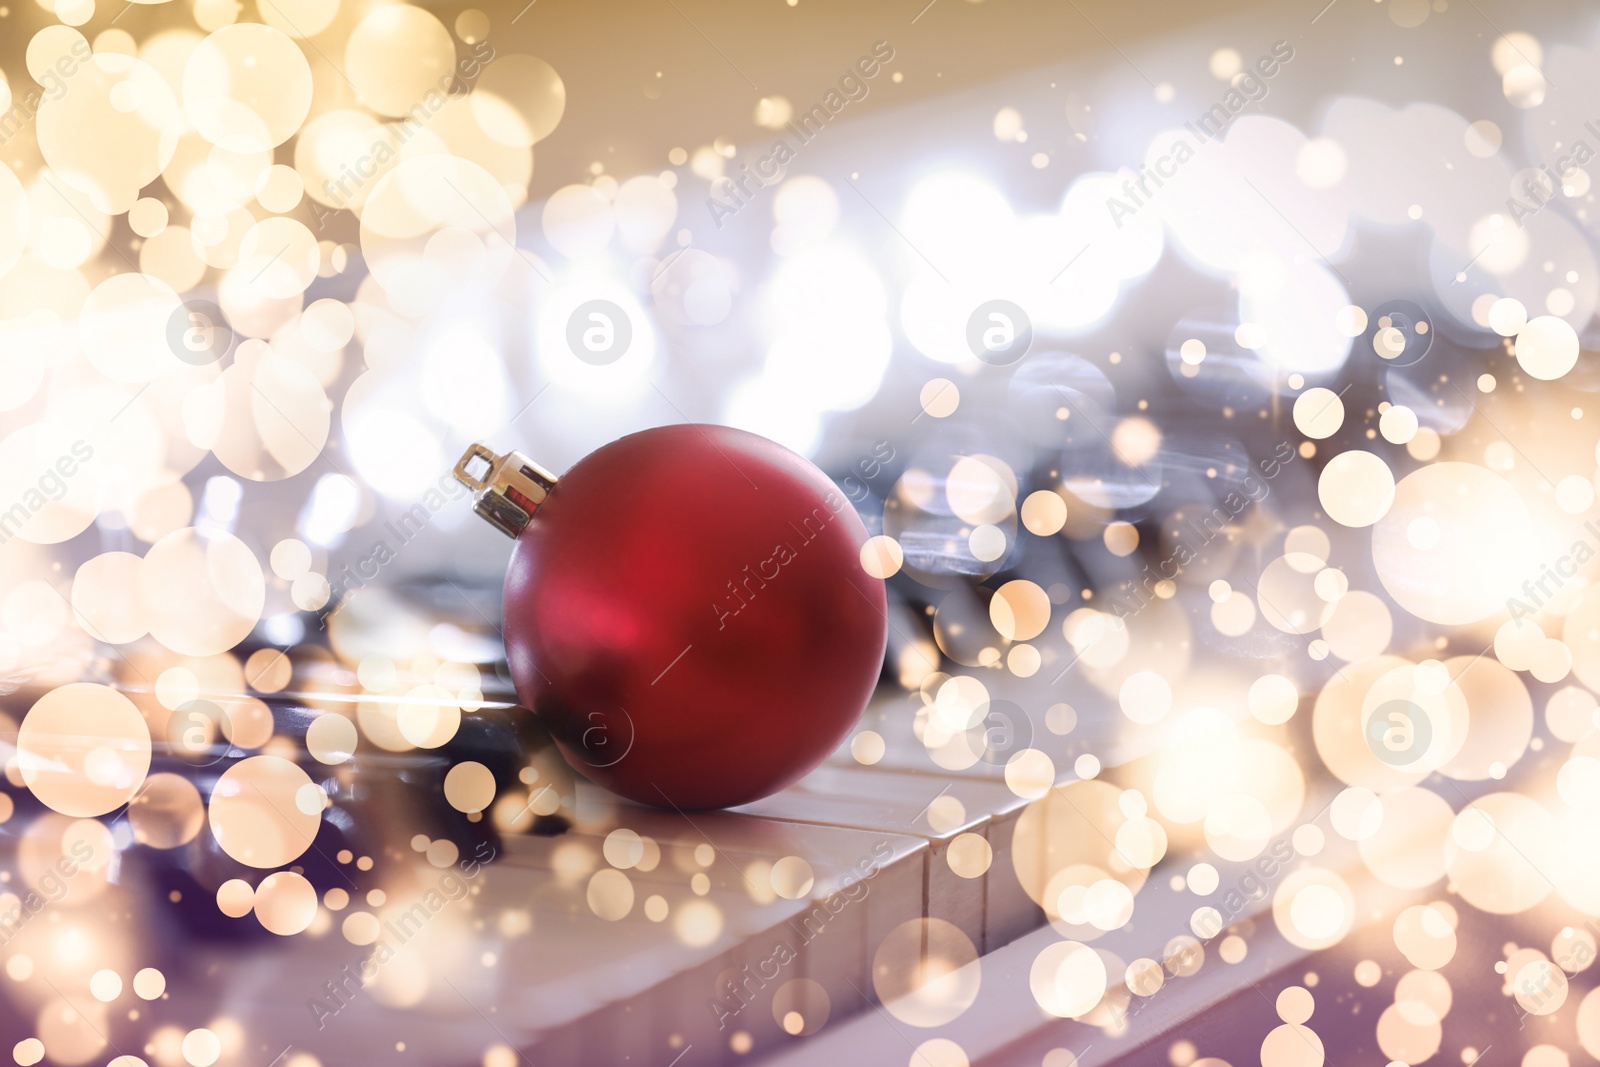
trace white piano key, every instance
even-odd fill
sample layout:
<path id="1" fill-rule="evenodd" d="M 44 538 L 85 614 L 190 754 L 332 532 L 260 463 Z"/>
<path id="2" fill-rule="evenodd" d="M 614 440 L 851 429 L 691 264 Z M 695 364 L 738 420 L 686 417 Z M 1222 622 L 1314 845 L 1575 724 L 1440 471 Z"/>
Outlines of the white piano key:
<path id="1" fill-rule="evenodd" d="M 974 1067 L 1037 1067 L 1048 1050 L 1063 1047 L 1074 1054 L 1079 1067 L 1106 1067 L 1138 1048 L 1153 1047 L 1152 1061 L 1165 1058 L 1165 1050 L 1151 1043 L 1190 1035 L 1196 1019 L 1236 995 L 1261 996 L 1250 987 L 1274 975 L 1298 975 L 1316 966 L 1317 953 L 1296 946 L 1281 935 L 1272 916 L 1273 893 L 1290 872 L 1302 866 L 1328 867 L 1343 876 L 1358 904 L 1355 929 L 1390 923 L 1400 908 L 1439 897 L 1440 885 L 1405 891 L 1383 884 L 1366 870 L 1356 846 L 1329 831 L 1325 850 L 1311 861 L 1295 856 L 1266 881 L 1262 893 L 1251 895 L 1218 935 L 1204 943 L 1206 959 L 1196 975 L 1176 978 L 1168 969 L 1163 986 L 1150 998 L 1130 997 L 1123 1032 L 1112 1036 L 1099 1026 L 1050 1016 L 1037 1005 L 1028 982 L 1034 960 L 1047 947 L 1066 939 L 1055 927 L 1045 926 L 980 957 L 981 984 L 977 999 L 956 1021 L 927 1031 L 899 1021 L 877 1004 L 858 997 L 856 1013 L 839 1025 L 762 1062 L 769 1067 L 830 1067 L 839 1062 L 897 1063 L 910 1060 L 914 1046 L 932 1037 L 949 1038 L 962 1046 Z M 1195 908 L 1217 904 L 1253 867 L 1255 860 L 1229 864 L 1210 857 L 1219 870 L 1220 888 L 1205 897 L 1167 887 L 1172 875 L 1184 873 L 1195 856 L 1172 854 L 1154 869 L 1137 899 L 1133 921 L 1088 943 L 1127 962 L 1143 957 L 1163 962 L 1167 943 L 1177 935 L 1192 935 L 1190 920 Z M 1222 939 L 1242 927 L 1252 927 L 1246 958 L 1238 964 L 1226 964 L 1216 953 Z M 1325 786 L 1309 796 L 1298 823 L 1329 820 L 1325 807 L 1338 790 Z M 1108 988 L 1122 984 L 1123 975 L 1108 975 Z M 1349 936 L 1327 952 L 1337 957 Z"/>
<path id="2" fill-rule="evenodd" d="M 250 1035 L 271 1034 L 319 1056 L 325 1067 L 370 1063 L 373 1036 L 403 1042 L 420 1063 L 476 1064 L 486 1048 L 505 1040 L 537 1063 L 667 1062 L 692 1045 L 694 1063 L 744 1062 L 795 1044 L 774 1013 L 773 1000 L 786 982 L 805 977 L 824 986 L 835 1023 L 859 1010 L 860 990 L 870 990 L 873 952 L 902 923 L 930 916 L 956 921 L 980 950 L 998 943 L 997 930 L 1039 920 L 1030 900 L 1000 905 L 994 877 L 1015 883 L 1005 845 L 1022 804 L 986 766 L 981 773 L 951 775 L 939 770 L 827 763 L 794 787 L 740 811 L 685 814 L 632 805 L 580 780 L 562 811 L 574 825 L 558 837 L 502 835 L 500 855 L 473 880 L 474 895 L 446 920 L 450 943 L 429 949 L 434 971 L 421 1000 L 402 1009 L 386 1005 L 375 990 L 362 990 L 321 1030 L 305 1001 L 368 950 L 346 943 L 338 927 L 357 901 L 318 936 L 303 935 L 273 943 L 274 952 L 207 943 L 185 945 L 186 968 L 173 971 L 171 997 L 189 1012 L 227 1013 Z M 627 870 L 635 898 L 629 916 L 613 923 L 594 915 L 587 902 L 587 879 L 602 866 L 605 835 L 624 826 L 652 839 L 661 852 L 653 871 Z M 948 868 L 948 844 L 963 833 L 982 834 L 995 848 L 995 861 L 986 877 L 961 880 Z M 399 840 L 381 851 L 378 871 L 387 886 L 407 872 L 413 891 L 443 876 Z M 792 901 L 773 893 L 770 865 L 791 855 L 807 862 L 814 878 L 809 891 Z M 675 922 L 685 909 L 714 905 L 723 923 L 715 939 L 691 947 L 679 936 Z M 427 804 L 390 788 L 379 802 L 389 815 L 375 833 L 414 824 Z M 273 695 L 312 708 L 363 698 L 330 678 L 327 692 L 294 691 Z M 502 912 L 526 911 L 532 932 L 509 937 L 497 925 Z M 407 758 L 378 752 L 368 772 L 393 777 Z M 667 921 L 654 924 L 643 915 L 644 900 L 654 894 L 668 902 Z M 937 827 L 928 806 L 943 797 L 961 805 L 955 816 L 942 807 Z M 740 1055 L 729 1043 L 736 1030 L 750 1035 L 751 1055 Z M 730 978 L 743 986 L 744 1006 L 731 999 Z M 696 872 L 707 876 L 704 896 L 690 886 Z M 696 855 L 711 846 L 709 866 Z M 477 962 L 492 952 L 493 967 Z"/>
<path id="3" fill-rule="evenodd" d="M 1009 892 L 1005 882 L 1016 883 L 1010 865 L 1011 826 L 1027 803 L 1003 784 L 983 779 L 947 779 L 937 775 L 873 767 L 829 764 L 817 769 L 788 790 L 738 810 L 776 818 L 820 824 L 916 833 L 928 839 L 930 852 L 924 889 L 924 915 L 954 922 L 983 952 L 992 937 L 1003 940 L 1042 921 L 1042 914 L 1024 894 Z M 951 869 L 948 858 L 949 844 L 964 833 L 976 833 L 989 842 L 993 854 L 989 871 L 977 878 L 962 877 Z"/>

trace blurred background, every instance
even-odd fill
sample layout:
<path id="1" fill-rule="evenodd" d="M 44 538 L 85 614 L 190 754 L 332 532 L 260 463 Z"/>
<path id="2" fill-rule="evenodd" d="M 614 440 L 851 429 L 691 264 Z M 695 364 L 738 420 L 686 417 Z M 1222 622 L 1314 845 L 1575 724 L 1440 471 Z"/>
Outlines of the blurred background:
<path id="1" fill-rule="evenodd" d="M 1579 15 L 1544 6 L 1509 38 L 1483 10 L 1403 3 L 1305 13 L 1272 4 L 1198 9 L 947 3 L 908 13 L 874 5 L 636 6 L 599 34 L 584 11 L 537 2 L 523 10 L 430 9 L 357 32 L 367 8 L 304 0 L 248 11 L 233 4 L 9 9 L 3 61 L 11 83 L 7 258 L 8 424 L 88 424 L 110 444 L 25 538 L 70 543 L 73 562 L 208 523 L 236 532 L 263 561 L 288 540 L 309 549 L 310 564 L 268 573 L 262 633 L 291 645 L 303 614 L 336 607 L 393 519 L 417 505 L 473 439 L 523 450 L 557 473 L 600 444 L 640 427 L 687 420 L 731 423 L 785 442 L 841 477 L 879 452 L 857 508 L 875 523 L 896 476 L 921 460 L 942 485 L 957 455 L 982 451 L 1006 484 L 1062 481 L 1076 533 L 1095 533 L 1117 510 L 1138 521 L 1157 481 L 1121 460 L 1135 453 L 1168 471 L 1238 446 L 1269 452 L 1297 390 L 1377 373 L 1374 318 L 1335 321 L 1343 308 L 1422 299 L 1452 345 L 1493 348 L 1485 295 L 1506 296 L 1582 328 L 1593 308 L 1584 168 L 1557 190 L 1553 167 L 1584 132 L 1585 41 Z M 430 521 L 384 564 L 385 582 L 443 571 L 493 586 L 508 547 L 456 507 L 429 507 Z M 115 103 L 53 98 L 80 39 L 157 75 L 142 132 L 114 131 Z M 128 387 L 89 403 L 53 384 L 86 335 L 71 328 L 87 301 L 121 348 L 89 361 Z M 1113 411 L 1155 410 L 1157 432 L 1130 443 L 1056 417 L 1057 382 Z M 924 528 L 910 555 L 925 575 L 987 576 L 1015 561 L 1016 537 L 986 560 Z M 1032 333 L 997 368 L 974 355 L 968 327 L 997 299 L 1018 308 Z M 624 330 L 602 359 L 574 357 L 571 325 L 597 299 Z M 221 370 L 271 343 L 273 388 L 242 392 Z M 1198 151 L 1171 189 L 1123 187 L 1171 155 L 1175 137 Z M 1423 407 L 1423 433 L 1460 423 L 1466 403 L 1449 390 Z M 457 229 L 474 235 L 458 263 L 428 237 Z M 388 184 L 372 218 L 364 205 L 402 161 L 437 154 Z M 1432 369 L 1411 352 L 1404 387 L 1428 392 Z M 1261 404 L 1272 410 L 1267 425 L 1209 418 Z M 259 46 L 258 84 L 222 85 Z M 1564 63 L 1575 89 L 1549 95 L 1542 71 Z M 181 296 L 177 345 L 213 345 L 175 360 L 166 335 Z M 1192 338 L 1211 365 L 1188 371 L 1177 350 Z M 264 46 L 250 30 L 258 21 L 300 44 Z M 1552 254 L 1583 281 L 1549 277 Z M 136 267 L 152 280 L 105 285 Z M 1507 214 L 1513 195 L 1530 207 L 1526 221 Z M 223 336 L 193 332 L 220 314 Z M 16 498 L 31 482 L 14 464 Z"/>

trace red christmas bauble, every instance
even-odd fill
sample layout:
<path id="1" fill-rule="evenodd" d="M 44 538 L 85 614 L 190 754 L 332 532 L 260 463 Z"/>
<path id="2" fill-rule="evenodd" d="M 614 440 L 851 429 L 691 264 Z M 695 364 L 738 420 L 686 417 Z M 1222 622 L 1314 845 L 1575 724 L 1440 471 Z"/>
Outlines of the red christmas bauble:
<path id="1" fill-rule="evenodd" d="M 545 722 L 570 762 L 598 783 L 642 803 L 688 810 L 731 806 L 759 799 L 797 780 L 837 747 L 858 719 L 881 671 L 887 623 L 884 583 L 863 571 L 859 552 L 868 534 L 850 503 L 824 473 L 800 456 L 758 435 L 715 425 L 677 425 L 637 432 L 590 453 L 558 480 L 515 453 L 501 458 L 476 445 L 456 471 L 480 493 L 477 511 L 518 538 L 504 585 L 504 630 L 509 666 L 520 697 Z M 465 474 L 475 457 L 492 466 L 482 480 Z"/>

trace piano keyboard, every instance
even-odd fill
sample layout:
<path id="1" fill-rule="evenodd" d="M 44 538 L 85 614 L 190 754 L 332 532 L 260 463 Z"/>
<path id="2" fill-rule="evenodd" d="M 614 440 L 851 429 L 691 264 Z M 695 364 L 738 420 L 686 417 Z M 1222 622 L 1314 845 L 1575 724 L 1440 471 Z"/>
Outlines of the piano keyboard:
<path id="1" fill-rule="evenodd" d="M 1249 929 L 1248 956 L 1234 964 L 1217 958 L 1219 937 L 1205 943 L 1201 978 L 1175 976 L 1174 938 L 1192 938 L 1191 914 L 1208 901 L 1167 883 L 1202 858 L 1216 864 L 1225 887 L 1249 868 L 1174 848 L 1150 872 L 1131 923 L 1091 942 L 1111 963 L 1108 995 L 1087 1023 L 1047 1017 L 1029 988 L 1037 956 L 1064 937 L 1022 888 L 1014 861 L 1018 823 L 1029 804 L 1006 783 L 1004 764 L 981 759 L 957 770 L 935 765 L 913 729 L 921 699 L 891 688 L 862 719 L 884 741 L 881 757 L 864 766 L 846 744 L 823 765 L 784 792 L 734 811 L 688 813 L 639 807 L 566 775 L 548 750 L 528 758 L 543 773 L 516 784 L 514 766 L 496 767 L 503 794 L 540 817 L 507 819 L 520 832 L 499 833 L 441 805 L 439 780 L 451 762 L 511 752 L 505 731 L 526 718 L 489 685 L 485 706 L 449 747 L 431 752 L 358 754 L 359 773 L 342 775 L 299 754 L 307 773 L 340 782 L 316 842 L 299 862 L 320 891 L 343 889 L 349 905 L 325 908 L 305 935 L 275 939 L 251 917 L 224 919 L 205 898 L 230 872 L 261 876 L 219 859 L 208 832 L 172 855 L 136 849 L 97 908 L 131 925 L 132 966 L 159 966 L 168 990 L 137 1026 L 104 1017 L 108 1053 L 153 1027 L 211 1026 L 225 1039 L 221 1067 L 267 1064 L 343 1066 L 373 1063 L 375 1034 L 425 1067 L 597 1064 L 651 1065 L 901 1063 L 947 1067 L 923 1042 L 935 1037 L 957 1041 L 972 1064 L 1094 1067 L 1118 1059 L 1165 1064 L 1167 1040 L 1204 1032 L 1208 1011 L 1226 1002 L 1230 1019 L 1266 1009 L 1260 1034 L 1274 1026 L 1268 1000 L 1310 971 L 1348 980 L 1352 937 L 1323 957 L 1286 942 L 1271 917 L 1271 896 L 1252 901 L 1224 930 Z M 951 926 L 971 952 L 977 999 L 944 1026 L 915 1028 L 885 1009 L 874 976 L 874 953 L 897 929 L 926 920 Z M 1089 750 L 1108 753 L 1108 778 L 1136 780 L 1142 753 L 1111 748 L 1112 719 L 1088 714 L 1063 738 L 1030 723 L 1033 744 L 1058 754 L 1057 787 L 1074 781 L 1068 757 Z M 1367 875 L 1354 846 L 1329 829 L 1316 863 L 1340 872 L 1370 918 L 1443 896 L 1439 887 L 1406 895 Z M 280 735 L 301 736 L 313 713 L 362 700 L 332 683 L 272 698 Z M 1163 986 L 1148 998 L 1129 996 L 1119 969 L 1138 958 L 1165 964 Z M 1313 782 L 1299 821 L 1327 826 L 1336 783 Z M 40 808 L 23 791 L 11 790 L 19 811 L 3 828 L 12 848 Z M 37 929 L 0 948 L 0 957 L 47 949 Z M 978 838 L 992 857 L 983 870 L 951 849 L 971 849 Z M 180 1066 L 159 1043 L 144 1050 L 154 1064 Z M 367 922 L 367 941 L 355 945 L 340 929 Z M 35 1028 L 28 1017 L 0 1017 L 7 1030 Z M 59 921 L 76 922 L 70 894 Z M 1385 930 L 1374 937 L 1394 956 Z M 363 976 L 362 960 L 382 959 Z"/>
<path id="2" fill-rule="evenodd" d="M 219 1032 L 241 1034 L 237 1062 L 268 1061 L 285 1047 L 312 1053 L 324 1067 L 371 1063 L 373 1034 L 391 1035 L 410 1061 L 441 1065 L 492 1063 L 514 1050 L 530 1063 L 747 1063 L 801 1040 L 784 1029 L 790 1001 L 807 1033 L 862 1011 L 872 995 L 871 953 L 897 926 L 931 915 L 955 925 L 979 954 L 1039 925 L 1043 916 L 1010 874 L 1010 837 L 1024 804 L 985 762 L 953 774 L 887 753 L 882 766 L 861 766 L 844 750 L 793 787 L 738 811 L 685 814 L 635 806 L 586 783 L 545 782 L 559 794 L 558 817 L 571 823 L 562 834 L 492 834 L 455 813 L 434 811 L 446 763 L 478 754 L 459 748 L 482 743 L 464 732 L 449 755 L 358 753 L 353 793 L 332 798 L 348 833 L 329 839 L 330 813 L 314 846 L 297 863 L 320 889 L 343 888 L 352 902 L 338 912 L 325 909 L 308 933 L 280 940 L 261 930 L 253 916 L 226 920 L 206 898 L 227 875 L 261 878 L 218 855 L 208 832 L 172 854 L 138 853 L 120 872 L 119 899 L 142 921 L 154 911 L 140 964 L 160 967 L 167 976 L 167 999 L 147 1009 L 185 1029 L 218 1019 Z M 364 989 L 351 977 L 374 949 L 347 942 L 340 929 L 348 915 L 366 908 L 398 952 Z M 456 841 L 461 863 L 486 846 L 495 856 L 471 877 L 407 846 L 396 829 L 416 825 Z M 302 733 L 316 710 L 348 708 L 348 693 L 283 693 L 271 699 L 282 734 Z M 637 834 L 650 858 L 591 888 L 615 829 Z M 986 873 L 964 878 L 950 868 L 950 843 L 967 834 L 985 840 L 994 858 Z M 471 894 L 436 909 L 414 932 L 405 917 L 454 870 Z M 18 815 L 5 830 L 22 832 L 38 804 L 17 790 Z M 374 857 L 373 870 L 359 871 L 335 845 Z M 207 792 L 215 770 L 176 765 Z M 223 932 L 188 929 L 177 918 L 199 913 Z M 298 761 L 315 778 L 338 777 L 302 752 Z M 912 715 L 901 693 L 894 708 L 878 710 L 885 721 Z M 492 694 L 480 717 L 516 714 Z M 364 906 L 363 896 L 381 883 L 388 899 Z M 184 884 L 182 905 L 163 903 L 173 884 Z M 8 709 L 19 720 L 29 702 L 20 696 Z M 108 1048 L 123 1046 L 112 1025 Z"/>

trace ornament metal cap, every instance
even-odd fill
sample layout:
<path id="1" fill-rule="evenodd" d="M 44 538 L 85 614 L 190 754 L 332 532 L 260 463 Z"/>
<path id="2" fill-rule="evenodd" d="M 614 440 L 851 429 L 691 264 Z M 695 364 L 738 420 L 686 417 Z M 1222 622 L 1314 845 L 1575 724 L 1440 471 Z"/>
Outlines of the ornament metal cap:
<path id="1" fill-rule="evenodd" d="M 500 456 L 484 445 L 475 443 L 469 447 L 454 468 L 454 477 L 475 493 L 474 511 L 508 536 L 514 538 L 520 535 L 556 483 L 555 476 L 516 450 Z M 469 470 L 476 460 L 482 460 L 486 467 L 481 479 Z"/>

